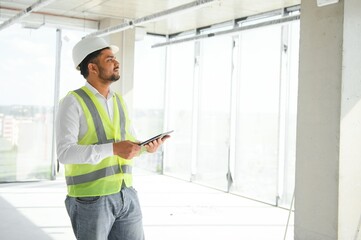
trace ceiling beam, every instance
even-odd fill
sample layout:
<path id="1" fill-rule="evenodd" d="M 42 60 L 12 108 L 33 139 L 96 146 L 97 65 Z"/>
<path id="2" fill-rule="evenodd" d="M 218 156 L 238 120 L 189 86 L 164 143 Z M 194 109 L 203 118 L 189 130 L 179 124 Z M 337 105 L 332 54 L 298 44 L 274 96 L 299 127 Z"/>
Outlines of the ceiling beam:
<path id="1" fill-rule="evenodd" d="M 137 26 L 145 24 L 151 22 L 157 21 L 170 16 L 187 12 L 191 10 L 196 10 L 196 9 L 204 7 L 215 2 L 219 2 L 221 0 L 199 0 L 185 4 L 172 8 L 153 14 L 130 21 L 114 26 L 99 30 L 90 34 L 84 37 L 102 36 L 107 35 L 114 33 L 123 31 L 131 28 Z"/>
<path id="2" fill-rule="evenodd" d="M 54 1 L 56 0 L 40 0 L 38 1 L 17 14 L 11 18 L 7 20 L 0 25 L 0 31 L 8 27 L 17 22 L 21 19 L 27 16 L 32 12 L 44 7 Z"/>
<path id="3" fill-rule="evenodd" d="M 286 23 L 292 21 L 299 20 L 300 18 L 300 14 L 295 14 L 297 15 L 294 15 L 282 17 L 278 19 L 268 20 L 263 22 L 242 26 L 234 27 L 231 29 L 215 32 L 203 34 L 196 35 L 188 38 L 184 38 L 175 40 L 168 40 L 165 42 L 160 43 L 152 45 L 152 48 L 161 47 L 174 44 L 186 42 L 191 41 L 195 41 L 203 39 L 232 33 L 237 32 L 263 27 L 273 25 Z"/>
<path id="4" fill-rule="evenodd" d="M 74 16 L 67 16 L 53 13 L 37 11 L 33 11 L 30 15 L 26 17 L 26 19 L 20 21 L 22 24 L 39 25 L 43 24 L 49 27 L 64 29 L 72 29 L 89 32 L 96 31 L 99 27 L 99 21 L 95 19 L 86 18 L 82 18 Z M 12 17 L 20 11 L 22 11 L 22 9 L 2 7 L 0 5 L 0 22 L 5 21 Z"/>

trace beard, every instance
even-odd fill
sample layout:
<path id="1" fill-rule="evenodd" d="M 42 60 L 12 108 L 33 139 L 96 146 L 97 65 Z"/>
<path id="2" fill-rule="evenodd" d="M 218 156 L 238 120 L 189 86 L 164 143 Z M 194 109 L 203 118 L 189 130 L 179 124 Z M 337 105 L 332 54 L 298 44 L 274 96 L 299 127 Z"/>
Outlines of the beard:
<path id="1" fill-rule="evenodd" d="M 110 75 L 105 73 L 104 69 L 100 66 L 98 66 L 99 70 L 99 78 L 109 81 L 114 82 L 120 79 L 120 77 L 119 73 L 117 74 L 114 73 Z"/>
<path id="2" fill-rule="evenodd" d="M 113 82 L 114 82 L 120 79 L 120 75 L 119 74 L 115 75 L 117 74 L 113 74 L 108 78 L 110 79 L 106 79 Z"/>

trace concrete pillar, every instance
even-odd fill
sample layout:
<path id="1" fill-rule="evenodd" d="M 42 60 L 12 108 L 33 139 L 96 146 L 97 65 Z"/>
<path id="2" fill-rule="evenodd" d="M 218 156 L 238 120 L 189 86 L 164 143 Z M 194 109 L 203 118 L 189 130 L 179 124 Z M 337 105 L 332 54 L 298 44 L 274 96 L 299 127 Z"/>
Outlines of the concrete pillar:
<path id="1" fill-rule="evenodd" d="M 128 110 L 131 111 L 133 103 L 134 72 L 134 56 L 135 36 L 135 32 L 134 28 L 123 31 L 109 35 L 104 37 L 112 44 L 117 45 L 120 49 L 116 56 L 120 63 L 120 70 L 121 78 L 116 82 L 112 84 L 111 88 L 115 91 L 120 93 L 124 97 L 126 101 L 128 106 Z M 103 19 L 100 24 L 100 29 L 106 28 L 108 27 L 117 25 L 122 23 L 122 21 L 113 19 Z"/>
<path id="2" fill-rule="evenodd" d="M 296 165 L 295 239 L 320 240 L 327 239 L 352 240 L 361 239 L 357 234 L 361 210 L 361 106 L 359 102 L 361 95 L 361 5 L 360 0 L 349 0 L 322 7 L 316 7 L 316 0 L 310 0 L 301 2 L 301 17 L 299 81 Z"/>
<path id="3" fill-rule="evenodd" d="M 361 0 L 345 0 L 344 15 L 343 62 L 341 110 L 340 145 L 339 182 L 339 239 L 344 239 L 361 240 L 361 233 L 357 233 L 361 223 L 361 100 L 361 6 Z"/>

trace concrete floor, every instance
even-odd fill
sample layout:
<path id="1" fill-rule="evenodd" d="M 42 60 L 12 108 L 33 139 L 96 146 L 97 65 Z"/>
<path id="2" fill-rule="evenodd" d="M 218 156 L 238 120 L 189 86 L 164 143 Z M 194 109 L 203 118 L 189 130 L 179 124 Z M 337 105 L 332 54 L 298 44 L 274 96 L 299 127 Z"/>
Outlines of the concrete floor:
<path id="1" fill-rule="evenodd" d="M 134 185 L 138 192 L 142 207 L 146 240 L 233 240 L 293 240 L 293 213 L 292 215 L 285 239 L 286 226 L 289 212 L 283 209 L 277 208 L 244 198 L 166 176 L 156 175 L 138 170 L 135 174 Z M 63 178 L 55 181 L 48 181 L 0 184 L 0 240 L 23 240 L 27 239 L 46 240 L 75 240 L 64 205 L 64 201 L 66 193 L 66 187 Z"/>

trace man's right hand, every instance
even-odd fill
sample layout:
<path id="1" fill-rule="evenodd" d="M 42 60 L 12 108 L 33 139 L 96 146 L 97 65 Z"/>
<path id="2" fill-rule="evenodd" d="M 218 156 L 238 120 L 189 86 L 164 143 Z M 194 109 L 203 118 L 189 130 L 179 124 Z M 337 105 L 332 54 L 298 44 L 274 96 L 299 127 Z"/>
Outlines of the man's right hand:
<path id="1" fill-rule="evenodd" d="M 137 145 L 139 144 L 126 140 L 128 141 L 123 141 L 115 143 L 113 143 L 113 151 L 114 155 L 117 155 L 125 159 L 131 159 L 136 156 L 138 155 L 141 150 L 141 146 Z"/>

